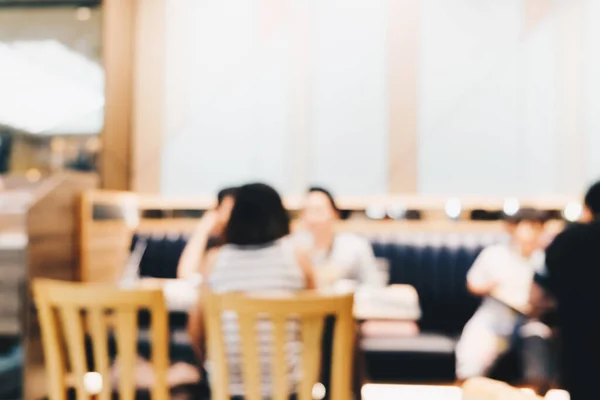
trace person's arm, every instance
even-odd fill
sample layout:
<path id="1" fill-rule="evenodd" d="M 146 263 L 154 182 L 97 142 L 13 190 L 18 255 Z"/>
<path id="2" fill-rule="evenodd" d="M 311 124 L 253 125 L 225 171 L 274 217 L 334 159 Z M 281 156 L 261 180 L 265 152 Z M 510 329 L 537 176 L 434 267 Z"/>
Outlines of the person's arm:
<path id="1" fill-rule="evenodd" d="M 540 275 L 536 274 L 532 283 L 530 290 L 529 302 L 530 310 L 529 315 L 533 318 L 539 318 L 556 307 L 556 303 L 552 295 L 545 289 L 544 278 Z"/>
<path id="2" fill-rule="evenodd" d="M 205 213 L 183 251 L 178 264 L 177 277 L 181 279 L 184 279 L 194 275 L 196 273 L 206 274 L 206 271 L 201 270 L 202 261 L 206 251 L 206 247 L 209 237 L 217 222 L 217 216 L 213 211 Z"/>
<path id="3" fill-rule="evenodd" d="M 191 342 L 191 346 L 198 361 L 202 364 L 206 361 L 206 343 L 204 317 L 204 310 L 201 296 L 199 301 L 196 305 L 194 309 L 189 312 L 187 330 Z M 219 253 L 219 249 L 214 249 L 207 252 L 206 256 L 203 261 L 203 268 L 206 272 L 207 278 Z M 210 290 L 209 279 L 204 279 L 202 285 L 201 291 L 205 293 Z"/>
<path id="4" fill-rule="evenodd" d="M 485 248 L 477 258 L 467 275 L 467 287 L 470 292 L 477 296 L 484 296 L 489 294 L 498 286 L 498 282 L 493 276 L 492 270 L 495 256 L 494 256 L 492 248 Z"/>
<path id="5" fill-rule="evenodd" d="M 359 269 L 358 273 L 361 285 L 379 288 L 385 286 L 386 282 L 384 282 L 372 247 L 368 241 L 361 238 L 362 244 L 356 249 L 359 251 L 357 263 Z"/>
<path id="6" fill-rule="evenodd" d="M 305 279 L 306 285 L 305 289 L 311 290 L 316 288 L 316 278 L 309 252 L 303 249 L 296 249 L 296 258 L 299 265 L 304 275 Z"/>
<path id="7" fill-rule="evenodd" d="M 202 302 L 202 298 L 196 305 L 194 309 L 189 312 L 187 329 L 193 351 L 200 365 L 203 365 L 206 360 L 206 345 L 205 338 L 204 315 L 204 311 Z"/>

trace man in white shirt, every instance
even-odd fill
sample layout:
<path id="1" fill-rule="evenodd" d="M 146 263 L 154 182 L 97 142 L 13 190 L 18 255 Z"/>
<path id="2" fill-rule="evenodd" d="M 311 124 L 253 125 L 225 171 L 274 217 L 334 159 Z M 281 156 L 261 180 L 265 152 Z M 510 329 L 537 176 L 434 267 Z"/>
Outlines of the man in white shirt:
<path id="1" fill-rule="evenodd" d="M 482 304 L 465 327 L 456 348 L 456 375 L 459 380 L 486 375 L 495 362 L 510 346 L 510 340 L 522 314 L 518 311 L 527 312 L 530 289 L 535 272 L 543 271 L 544 265 L 544 254 L 541 247 L 541 239 L 544 227 L 544 214 L 533 209 L 523 209 L 507 222 L 512 241 L 508 244 L 500 244 L 491 246 L 483 250 L 468 273 L 467 280 L 467 287 L 474 294 L 483 297 Z"/>

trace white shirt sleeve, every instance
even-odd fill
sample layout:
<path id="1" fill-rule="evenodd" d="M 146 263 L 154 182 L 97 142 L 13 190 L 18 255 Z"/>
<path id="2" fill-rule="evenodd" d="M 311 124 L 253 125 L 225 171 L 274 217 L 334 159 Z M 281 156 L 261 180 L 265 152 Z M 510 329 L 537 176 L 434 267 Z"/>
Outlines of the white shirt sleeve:
<path id="1" fill-rule="evenodd" d="M 385 282 L 383 282 L 383 275 L 379 269 L 378 264 L 371 245 L 367 240 L 359 236 L 356 241 L 357 260 L 356 262 L 360 284 L 372 287 L 381 287 L 385 286 Z"/>
<path id="2" fill-rule="evenodd" d="M 498 254 L 496 245 L 484 249 L 477 258 L 467 274 L 467 282 L 474 286 L 484 286 L 496 280 L 495 271 L 496 267 L 498 264 Z"/>

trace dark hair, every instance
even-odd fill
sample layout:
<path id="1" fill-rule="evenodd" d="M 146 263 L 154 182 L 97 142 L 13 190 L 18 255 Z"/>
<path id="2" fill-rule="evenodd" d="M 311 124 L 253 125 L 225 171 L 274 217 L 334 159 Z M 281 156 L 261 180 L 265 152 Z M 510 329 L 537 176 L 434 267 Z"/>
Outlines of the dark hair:
<path id="1" fill-rule="evenodd" d="M 543 224 L 548 220 L 548 216 L 546 212 L 533 208 L 521 208 L 518 212 L 511 216 L 506 216 L 505 219 L 508 222 L 516 225 L 522 222 L 529 222 Z"/>
<path id="2" fill-rule="evenodd" d="M 332 208 L 338 216 L 341 216 L 341 210 L 338 208 L 334 198 L 330 191 L 322 187 L 313 186 L 315 187 L 309 187 L 308 193 L 321 193 L 326 196 Z"/>
<path id="3" fill-rule="evenodd" d="M 227 197 L 231 197 L 235 198 L 237 194 L 238 188 L 236 187 L 226 187 L 228 188 L 224 188 L 218 192 L 217 197 L 217 205 L 220 206 L 225 198 Z"/>
<path id="4" fill-rule="evenodd" d="M 596 219 L 600 217 L 600 180 L 591 186 L 588 190 L 585 196 L 584 201 L 585 204 L 590 210 Z"/>
<path id="5" fill-rule="evenodd" d="M 279 194 L 271 187 L 265 184 L 256 183 L 240 186 L 237 191 L 235 204 L 232 210 L 231 215 L 224 232 L 224 242 L 237 245 L 260 245 L 269 243 L 288 235 L 290 231 L 290 219 Z"/>

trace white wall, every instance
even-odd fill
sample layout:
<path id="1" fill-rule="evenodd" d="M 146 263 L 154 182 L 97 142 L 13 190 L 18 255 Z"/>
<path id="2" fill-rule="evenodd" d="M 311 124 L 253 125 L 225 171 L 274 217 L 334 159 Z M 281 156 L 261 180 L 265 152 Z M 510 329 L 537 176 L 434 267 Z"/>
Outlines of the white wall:
<path id="1" fill-rule="evenodd" d="M 287 193 L 297 193 L 314 183 L 325 185 L 340 194 L 358 194 L 386 193 L 387 179 L 386 8 L 387 0 L 286 1 L 279 9 L 268 1 L 248 0 L 232 2 L 187 1 L 189 14 L 194 21 L 188 48 L 177 45 L 181 36 L 180 19 L 168 19 L 168 46 L 171 52 L 179 48 L 179 54 L 171 54 L 175 60 L 183 60 L 187 51 L 192 53 L 185 59 L 193 65 L 187 78 L 188 89 L 180 94 L 188 97 L 183 115 L 178 108 L 167 107 L 167 138 L 163 149 L 162 188 L 163 194 L 211 194 L 225 185 L 252 180 L 266 181 Z M 168 7 L 182 8 L 180 0 L 172 0 Z M 180 103 L 170 92 L 167 83 L 167 99 Z M 166 70 L 176 70 L 177 66 L 169 59 Z M 296 152 L 305 153 L 300 157 L 289 156 Z M 299 145 L 297 135 L 305 136 Z"/>
<path id="2" fill-rule="evenodd" d="M 600 180 L 600 53 L 598 50 L 600 47 L 600 15 L 600 2 L 596 0 L 586 0 L 585 23 L 585 29 L 587 40 L 585 44 L 585 64 L 584 75 L 586 84 L 585 89 L 585 116 L 584 129 L 587 140 L 586 146 L 587 150 L 587 169 L 588 173 L 586 177 L 589 182 Z"/>
<path id="3" fill-rule="evenodd" d="M 389 0 L 237 0 L 216 1 L 206 0 L 170 0 L 167 12 L 168 37 L 167 84 L 167 134 L 163 150 L 161 187 L 164 194 L 211 194 L 224 185 L 250 180 L 264 180 L 287 193 L 298 193 L 311 183 L 326 185 L 341 195 L 386 194 L 388 185 L 389 55 Z M 600 2 L 593 0 L 554 0 L 543 17 L 526 30 L 526 8 L 534 4 L 527 0 L 421 0 L 419 78 L 418 191 L 423 194 L 539 195 L 544 194 L 575 194 L 600 173 L 600 72 L 600 30 L 596 22 L 600 17 Z"/>

